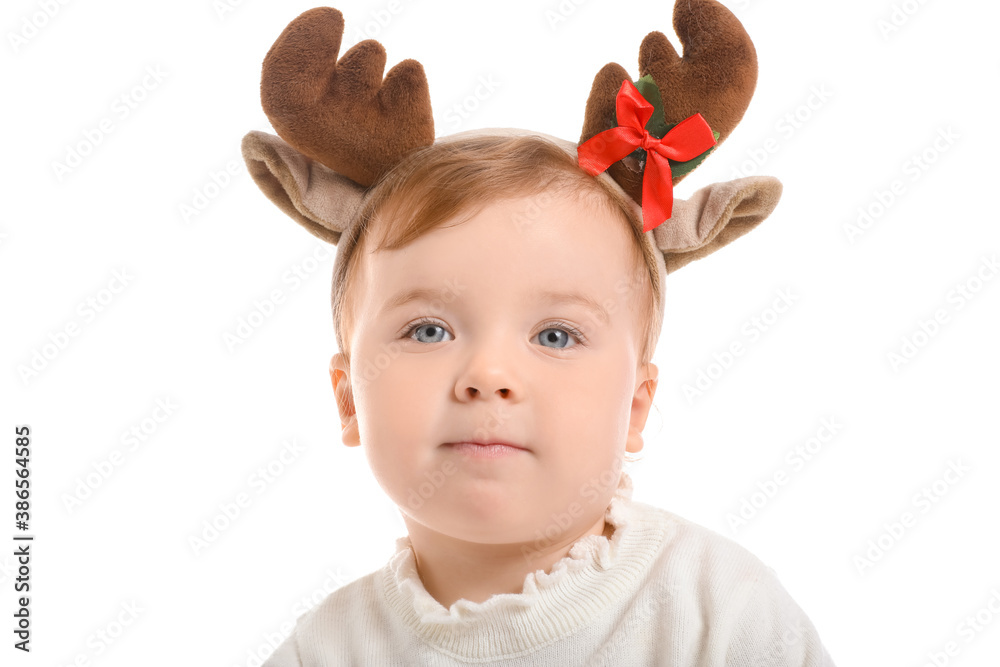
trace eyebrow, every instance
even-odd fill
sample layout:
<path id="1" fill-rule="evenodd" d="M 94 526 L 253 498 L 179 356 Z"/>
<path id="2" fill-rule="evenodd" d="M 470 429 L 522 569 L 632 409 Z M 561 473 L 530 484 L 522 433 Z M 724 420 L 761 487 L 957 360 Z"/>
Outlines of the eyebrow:
<path id="1" fill-rule="evenodd" d="M 559 304 L 570 303 L 580 305 L 590 310 L 605 323 L 610 321 L 610 316 L 607 310 L 601 303 L 591 296 L 578 292 L 568 291 L 544 290 L 536 294 L 536 302 L 551 304 Z M 455 298 L 454 291 L 444 288 L 412 288 L 398 293 L 386 301 L 380 312 L 384 314 L 411 302 L 420 300 L 427 301 L 444 300 L 448 298 Z"/>

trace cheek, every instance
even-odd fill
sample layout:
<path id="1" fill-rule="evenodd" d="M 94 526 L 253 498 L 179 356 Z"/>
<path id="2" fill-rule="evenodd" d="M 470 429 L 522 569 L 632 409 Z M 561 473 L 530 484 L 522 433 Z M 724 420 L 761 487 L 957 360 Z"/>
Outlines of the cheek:
<path id="1" fill-rule="evenodd" d="M 358 365 L 355 395 L 361 445 L 372 474 L 380 486 L 395 503 L 401 506 L 406 500 L 406 490 L 411 487 L 414 471 L 422 467 L 429 450 L 428 441 L 433 434 L 428 427 L 428 411 L 420 399 L 427 394 L 427 387 L 420 380 L 403 371 L 403 362 L 396 358 L 381 366 L 367 360 Z"/>
<path id="2" fill-rule="evenodd" d="M 397 454 L 420 450 L 414 445 L 434 435 L 427 427 L 433 417 L 433 395 L 440 383 L 430 378 L 405 357 L 383 355 L 360 359 L 354 376 L 355 398 L 362 444 L 367 448 L 378 452 L 385 451 Z"/>
<path id="3" fill-rule="evenodd" d="M 604 453 L 623 447 L 627 435 L 631 404 L 633 375 L 627 368 L 626 363 L 610 358 L 599 363 L 583 365 L 577 370 L 556 369 L 551 372 L 559 376 L 543 390 L 534 392 L 534 400 L 538 406 L 537 415 L 553 415 L 546 429 L 548 438 L 569 438 L 577 443 L 573 452 L 584 450 L 601 458 Z"/>

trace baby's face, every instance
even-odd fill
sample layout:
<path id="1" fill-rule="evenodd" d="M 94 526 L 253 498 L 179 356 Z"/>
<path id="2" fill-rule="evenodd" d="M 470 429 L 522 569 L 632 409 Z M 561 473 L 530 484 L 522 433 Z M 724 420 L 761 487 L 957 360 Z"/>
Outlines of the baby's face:
<path id="1" fill-rule="evenodd" d="M 349 377 L 359 436 L 377 481 L 403 512 L 404 520 L 458 539 L 483 543 L 523 543 L 592 526 L 602 515 L 617 485 L 630 424 L 641 433 L 655 385 L 655 365 L 637 368 L 640 342 L 646 333 L 637 331 L 645 271 L 632 266 L 625 223 L 581 197 L 547 194 L 539 215 L 535 197 L 494 203 L 462 224 L 437 228 L 403 248 L 365 256 L 352 292 L 358 297 Z M 498 458 L 472 456 L 448 443 L 505 441 L 523 447 Z M 642 439 L 632 438 L 629 451 L 639 450 Z"/>

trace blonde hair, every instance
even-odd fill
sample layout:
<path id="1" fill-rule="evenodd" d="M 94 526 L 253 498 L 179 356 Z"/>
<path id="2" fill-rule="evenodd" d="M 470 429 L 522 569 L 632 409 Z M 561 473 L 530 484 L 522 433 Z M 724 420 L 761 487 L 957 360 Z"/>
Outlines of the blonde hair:
<path id="1" fill-rule="evenodd" d="M 350 360 L 350 335 L 356 322 L 355 303 L 349 286 L 357 276 L 361 248 L 371 245 L 370 253 L 401 248 L 444 223 L 463 214 L 471 216 L 492 202 L 547 193 L 570 193 L 591 198 L 611 214 L 617 214 L 631 232 L 631 260 L 637 276 L 645 273 L 638 321 L 646 335 L 641 342 L 639 365 L 650 362 L 659 334 L 662 321 L 659 272 L 655 257 L 643 238 L 642 221 L 636 217 L 624 196 L 609 185 L 585 172 L 570 155 L 553 143 L 537 136 L 480 136 L 443 141 L 412 151 L 374 185 L 342 243 L 351 235 L 353 243 L 333 278 L 332 305 L 335 331 L 339 350 Z"/>

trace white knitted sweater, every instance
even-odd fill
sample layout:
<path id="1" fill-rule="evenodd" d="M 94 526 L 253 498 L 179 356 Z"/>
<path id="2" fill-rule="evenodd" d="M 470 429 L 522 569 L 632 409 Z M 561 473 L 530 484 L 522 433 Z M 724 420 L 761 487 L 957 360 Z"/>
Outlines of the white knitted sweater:
<path id="1" fill-rule="evenodd" d="M 616 528 L 612 536 L 593 535 L 582 538 L 546 573 L 540 570 L 527 575 L 521 594 L 498 594 L 479 604 L 459 599 L 448 610 L 430 596 L 420 581 L 408 537 L 398 538 L 395 554 L 384 567 L 331 593 L 325 600 L 300 617 L 291 636 L 281 644 L 263 667 L 416 666 L 486 665 L 575 667 L 604 665 L 622 667 L 657 665 L 677 667 L 754 666 L 833 667 L 811 621 L 783 588 L 772 570 L 739 544 L 665 510 L 632 500 L 632 482 L 625 472 L 621 484 L 606 513 L 606 520 Z"/>

